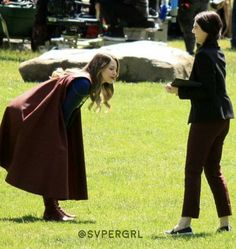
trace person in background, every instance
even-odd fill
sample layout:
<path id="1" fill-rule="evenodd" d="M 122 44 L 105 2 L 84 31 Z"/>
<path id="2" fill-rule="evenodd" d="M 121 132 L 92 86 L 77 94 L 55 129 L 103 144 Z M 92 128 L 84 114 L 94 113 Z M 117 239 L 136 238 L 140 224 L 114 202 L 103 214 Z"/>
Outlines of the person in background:
<path id="1" fill-rule="evenodd" d="M 96 16 L 99 20 L 100 16 L 100 10 L 99 3 L 98 5 L 96 0 L 90 0 L 89 3 L 89 14 L 93 16 Z"/>
<path id="2" fill-rule="evenodd" d="M 96 104 L 98 111 L 101 107 L 101 103 L 105 103 L 109 108 L 108 100 L 113 96 L 113 84 L 117 77 L 119 72 L 119 62 L 114 56 L 102 53 L 98 53 L 81 71 L 66 71 L 66 73 L 59 71 L 54 72 L 50 80 L 40 84 L 14 99 L 7 107 L 4 113 L 0 128 L 0 165 L 7 170 L 6 182 L 22 190 L 42 196 L 45 207 L 43 219 L 50 221 L 64 221 L 73 220 L 76 216 L 66 213 L 59 205 L 58 200 L 87 200 L 87 189 L 82 130 L 81 117 L 81 113 L 80 109 L 89 96 L 92 100 L 92 104 Z"/>
<path id="3" fill-rule="evenodd" d="M 48 9 L 47 11 L 48 0 L 38 0 L 36 6 L 36 13 L 35 18 L 32 29 L 31 46 L 32 50 L 35 51 L 37 50 L 39 46 L 44 45 L 46 41 L 50 40 L 51 31 L 47 24 Z"/>
<path id="4" fill-rule="evenodd" d="M 231 31 L 232 27 L 231 23 L 232 19 L 232 7 L 231 0 L 210 0 L 210 7 L 214 9 L 221 18 L 223 25 L 223 27 L 221 37 L 231 37 Z"/>
<path id="5" fill-rule="evenodd" d="M 123 27 L 147 27 L 154 26 L 154 23 L 150 23 L 148 20 L 148 0 L 112 0 L 114 1 L 106 0 L 95 0 L 100 9 L 101 15 L 104 19 L 108 27 L 107 31 L 104 35 L 104 37 L 109 37 L 113 38 L 120 37 L 120 38 L 124 37 Z"/>
<path id="6" fill-rule="evenodd" d="M 234 49 L 236 49 L 236 0 L 233 1 L 232 17 L 232 34 L 231 43 L 231 47 Z"/>
<path id="7" fill-rule="evenodd" d="M 157 0 L 149 0 L 149 13 L 151 16 L 155 16 L 159 14 L 158 13 L 160 9 L 160 4 L 159 2 L 161 1 Z"/>
<path id="8" fill-rule="evenodd" d="M 179 2 L 179 6 L 177 18 L 181 31 L 182 31 L 186 50 L 190 55 L 194 55 L 195 45 L 195 38 L 192 32 L 192 28 L 194 20 L 194 17 L 200 12 L 205 11 L 209 8 L 208 7 L 209 0 L 180 0 Z"/>
<path id="9" fill-rule="evenodd" d="M 226 182 L 222 172 L 220 163 L 222 154 L 223 144 L 229 130 L 230 124 L 230 119 L 234 118 L 233 108 L 229 97 L 227 93 L 225 79 L 226 75 L 225 62 L 225 57 L 217 42 L 220 36 L 223 25 L 219 15 L 213 11 L 206 11 L 200 13 L 195 17 L 192 31 L 194 34 L 199 47 L 196 54 L 190 78 L 191 81 L 196 81 L 202 85 L 198 87 L 182 86 L 178 87 L 174 87 L 170 84 L 165 85 L 168 93 L 176 94 L 181 99 L 189 99 L 191 102 L 191 108 L 189 118 L 189 123 L 191 123 L 188 140 L 185 170 L 185 188 L 183 205 L 181 218 L 176 226 L 171 230 L 165 233 L 175 235 L 193 234 L 191 226 L 191 218 L 199 218 L 200 206 L 201 178 L 202 171 L 204 170 L 206 178 L 213 194 L 220 223 L 218 232 L 228 231 L 232 230 L 229 224 L 229 217 L 232 213 L 229 195 Z"/>

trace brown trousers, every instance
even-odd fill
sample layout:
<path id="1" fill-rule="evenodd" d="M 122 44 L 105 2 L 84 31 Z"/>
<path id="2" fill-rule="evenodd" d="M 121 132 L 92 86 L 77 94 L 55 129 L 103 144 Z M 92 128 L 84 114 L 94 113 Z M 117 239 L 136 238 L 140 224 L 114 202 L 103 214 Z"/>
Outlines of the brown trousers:
<path id="1" fill-rule="evenodd" d="M 187 153 L 185 169 L 185 189 L 182 213 L 182 217 L 187 217 L 198 218 L 199 216 L 200 197 L 201 187 L 201 175 L 203 168 L 207 180 L 213 194 L 218 215 L 220 217 L 231 215 L 231 208 L 229 196 L 225 179 L 221 171 L 220 160 L 221 160 L 223 144 L 225 138 L 229 130 L 230 120 L 218 120 L 220 121 L 197 123 L 193 123 L 190 128 L 187 147 Z"/>

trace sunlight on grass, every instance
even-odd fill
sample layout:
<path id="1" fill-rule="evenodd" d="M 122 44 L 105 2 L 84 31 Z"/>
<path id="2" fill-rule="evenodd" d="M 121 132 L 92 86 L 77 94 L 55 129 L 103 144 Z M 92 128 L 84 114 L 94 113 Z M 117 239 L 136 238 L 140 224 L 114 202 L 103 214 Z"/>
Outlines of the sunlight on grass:
<path id="1" fill-rule="evenodd" d="M 115 86 L 115 95 L 111 102 L 112 106 L 111 112 L 107 113 L 102 112 L 98 114 L 88 111 L 89 100 L 82 109 L 85 154 L 86 158 L 89 196 L 89 201 L 68 201 L 61 204 L 70 212 L 78 216 L 77 221 L 69 223 L 46 222 L 42 221 L 43 206 L 41 197 L 21 191 L 6 184 L 4 180 L 6 173 L 1 167 L 0 172 L 0 200 L 0 248 L 8 249 L 29 248 L 59 248 L 66 249 L 81 248 L 85 249 L 96 248 L 129 248 L 188 249 L 198 249 L 207 248 L 212 249 L 235 248 L 236 239 L 234 233 L 216 234 L 215 231 L 218 226 L 218 221 L 211 193 L 204 177 L 202 182 L 201 213 L 200 219 L 193 221 L 193 229 L 197 235 L 188 237 L 168 237 L 164 235 L 163 231 L 171 228 L 178 220 L 181 210 L 183 190 L 185 151 L 188 128 L 187 122 L 190 105 L 188 101 L 182 101 L 165 93 L 163 84 L 151 83 L 143 83 L 137 84 L 118 82 Z M 19 62 L 32 58 L 37 55 L 30 52 L 25 53 L 0 50 L 0 117 L 8 102 L 16 96 L 35 85 L 35 83 L 24 83 L 18 71 Z M 236 151 L 235 139 L 236 135 L 235 121 L 232 121 L 230 133 L 225 143 L 222 165 L 229 187 L 233 209 L 236 205 L 235 173 Z M 220 43 L 225 52 L 227 63 L 227 81 L 229 94 L 236 105 L 235 76 L 236 52 L 230 50 L 229 40 L 224 40 Z M 116 230 L 135 230 L 140 232 L 142 238 L 111 238 L 107 237 L 79 238 L 77 233 L 81 230 L 87 231 Z M 183 41 L 170 41 L 168 45 L 184 49 Z M 232 226 L 236 228 L 236 222 L 232 218 Z"/>

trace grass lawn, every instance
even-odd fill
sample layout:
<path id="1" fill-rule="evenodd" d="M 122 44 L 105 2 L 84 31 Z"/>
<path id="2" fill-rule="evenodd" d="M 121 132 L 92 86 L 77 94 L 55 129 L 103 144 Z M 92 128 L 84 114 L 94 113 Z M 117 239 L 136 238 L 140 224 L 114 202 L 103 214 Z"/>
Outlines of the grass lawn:
<path id="1" fill-rule="evenodd" d="M 181 101 L 176 97 L 165 93 L 163 84 L 145 82 L 138 84 L 117 82 L 115 88 L 115 95 L 112 101 L 112 111 L 108 113 L 102 112 L 98 114 L 87 110 L 88 102 L 82 107 L 85 154 L 86 158 L 89 200 L 77 202 L 73 201 L 62 202 L 62 206 L 71 213 L 75 213 L 78 217 L 75 222 L 68 223 L 46 222 L 42 220 L 43 206 L 41 197 L 17 189 L 5 183 L 4 179 L 6 172 L 0 167 L 0 248 L 9 249 L 38 249 L 55 248 L 59 249 L 121 248 L 128 249 L 132 248 L 183 249 L 198 249 L 207 248 L 212 249 L 235 248 L 236 240 L 236 233 L 215 234 L 215 230 L 218 226 L 218 220 L 212 196 L 204 176 L 202 180 L 201 213 L 199 220 L 193 220 L 192 227 L 196 235 L 188 237 L 166 237 L 162 231 L 172 228 L 179 219 L 181 211 L 183 191 L 185 152 L 188 129 L 187 120 L 190 106 L 188 101 Z M 37 56 L 30 52 L 0 51 L 0 118 L 9 100 L 33 86 L 33 83 L 24 83 L 18 71 L 19 62 Z M 228 182 L 233 210 L 236 210 L 236 173 L 235 169 L 236 159 L 236 127 L 234 119 L 231 123 L 230 135 L 226 138 L 222 162 L 222 168 Z M 220 42 L 225 52 L 227 63 L 227 77 L 228 91 L 234 105 L 236 101 L 235 78 L 236 52 L 229 49 L 230 45 L 229 40 L 224 40 Z M 168 43 L 174 47 L 184 48 L 182 41 L 172 41 Z M 236 231 L 236 220 L 232 215 L 231 224 Z M 118 232 L 123 233 L 123 238 L 118 238 Z M 78 233 L 82 236 L 85 231 L 85 238 L 79 238 Z"/>

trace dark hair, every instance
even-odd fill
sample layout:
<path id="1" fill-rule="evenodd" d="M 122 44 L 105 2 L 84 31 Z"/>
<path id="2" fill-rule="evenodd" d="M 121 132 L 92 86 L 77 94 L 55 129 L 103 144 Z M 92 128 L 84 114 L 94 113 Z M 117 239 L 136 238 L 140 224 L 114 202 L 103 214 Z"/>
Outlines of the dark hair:
<path id="1" fill-rule="evenodd" d="M 196 15 L 194 19 L 204 32 L 208 33 L 208 35 L 206 41 L 216 41 L 220 38 L 223 25 L 220 17 L 216 12 L 212 11 L 203 11 Z"/>
<path id="2" fill-rule="evenodd" d="M 102 85 L 102 72 L 108 65 L 111 61 L 111 60 L 115 60 L 115 61 L 117 65 L 117 73 L 116 77 L 118 77 L 119 73 L 119 69 L 120 67 L 118 59 L 112 55 L 103 53 L 97 53 L 93 58 L 84 68 L 84 70 L 88 72 L 90 75 L 92 82 L 91 88 L 90 91 L 90 97 L 93 103 L 89 106 L 90 110 L 94 103 L 96 103 L 98 108 L 100 108 L 102 103 L 106 105 L 109 109 L 110 107 L 108 101 L 113 95 L 114 91 L 114 87 L 113 84 L 109 84 L 103 83 Z"/>

